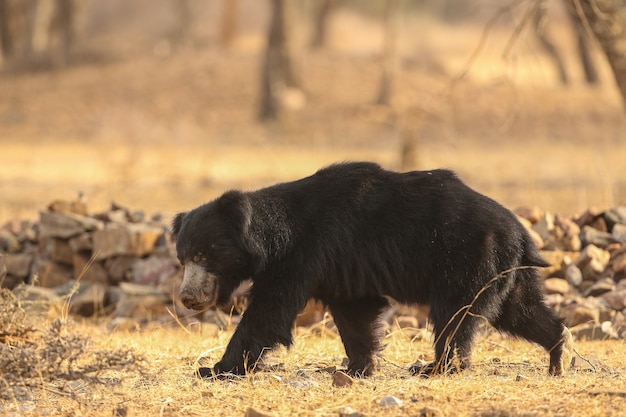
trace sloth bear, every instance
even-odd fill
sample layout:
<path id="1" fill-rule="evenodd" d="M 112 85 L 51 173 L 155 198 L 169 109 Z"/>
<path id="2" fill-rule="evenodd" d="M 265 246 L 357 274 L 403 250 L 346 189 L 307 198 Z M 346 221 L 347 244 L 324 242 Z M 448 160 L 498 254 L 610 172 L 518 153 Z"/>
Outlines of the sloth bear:
<path id="1" fill-rule="evenodd" d="M 319 300 L 330 309 L 349 359 L 348 373 L 358 376 L 369 376 L 373 371 L 375 354 L 380 350 L 378 318 L 389 305 L 388 296 L 401 303 L 429 305 L 435 340 L 435 361 L 427 365 L 410 367 L 413 374 L 432 374 L 455 371 L 468 367 L 474 337 L 481 320 L 486 320 L 496 329 L 538 344 L 550 353 L 549 375 L 561 375 L 564 327 L 553 311 L 546 306 L 536 268 L 547 266 L 524 228 L 510 211 L 468 187 L 451 171 L 439 170 L 399 173 L 385 170 L 372 162 L 352 162 L 329 166 L 306 178 L 276 185 L 251 192 L 229 191 L 213 201 L 175 216 L 172 227 L 179 259 L 185 270 L 179 298 L 187 308 L 202 309 L 227 303 L 235 289 L 245 280 L 252 280 L 247 308 L 220 361 L 212 368 L 199 368 L 198 373 L 203 377 L 232 373 L 242 374 L 253 369 L 264 352 L 281 344 L 289 347 L 292 343 L 292 326 L 297 315 L 311 298 Z"/>

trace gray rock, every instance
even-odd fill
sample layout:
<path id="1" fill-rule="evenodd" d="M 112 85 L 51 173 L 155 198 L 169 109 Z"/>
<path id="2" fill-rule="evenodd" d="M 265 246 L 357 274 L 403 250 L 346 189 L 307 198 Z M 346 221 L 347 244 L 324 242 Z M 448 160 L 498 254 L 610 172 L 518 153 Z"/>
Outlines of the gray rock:
<path id="1" fill-rule="evenodd" d="M 25 278 L 29 276 L 34 259 L 32 255 L 25 253 L 5 253 L 0 259 L 0 263 L 4 265 L 5 270 L 7 274 L 20 278 Z"/>
<path id="2" fill-rule="evenodd" d="M 143 256 L 151 253 L 153 250 L 157 241 L 163 234 L 163 229 L 145 224 L 117 224 L 109 223 L 104 230 L 99 230 L 93 233 L 93 253 L 96 260 L 100 260 L 117 255 L 126 255 Z"/>
<path id="3" fill-rule="evenodd" d="M 401 400 L 394 396 L 384 396 L 379 400 L 378 404 L 382 406 L 395 407 L 400 407 L 404 404 Z"/>
<path id="4" fill-rule="evenodd" d="M 364 415 L 360 413 L 348 406 L 344 406 L 346 407 L 342 407 L 339 411 L 339 417 L 360 417 Z"/>
<path id="5" fill-rule="evenodd" d="M 587 340 L 591 341 L 596 340 L 601 340 L 618 339 L 619 337 L 618 333 L 613 328 L 611 322 L 604 322 L 601 324 L 584 324 L 570 328 L 573 337 L 577 340 Z"/>
<path id="6" fill-rule="evenodd" d="M 611 234 L 607 232 L 600 231 L 590 226 L 583 226 L 580 236 L 581 241 L 583 246 L 592 244 L 598 246 L 603 247 L 615 242 L 615 238 Z"/>
<path id="7" fill-rule="evenodd" d="M 621 243 L 626 243 L 626 224 L 618 223 L 620 224 L 615 224 L 612 230 L 612 235 L 615 240 Z"/>
<path id="8" fill-rule="evenodd" d="M 575 287 L 577 287 L 581 284 L 583 280 L 583 276 L 581 271 L 575 264 L 571 264 L 566 267 L 565 274 L 565 280 L 570 284 Z"/>
<path id="9" fill-rule="evenodd" d="M 604 219 L 606 220 L 608 226 L 610 227 L 615 224 L 626 224 L 626 206 L 618 206 L 605 211 L 604 215 Z"/>
<path id="10" fill-rule="evenodd" d="M 66 239 L 76 236 L 87 231 L 100 230 L 104 228 L 104 224 L 102 221 L 82 215 L 71 213 L 49 212 L 40 212 L 40 231 L 42 236 L 49 237 L 54 237 Z"/>
<path id="11" fill-rule="evenodd" d="M 616 290 L 607 292 L 601 295 L 601 300 L 602 304 L 608 308 L 617 311 L 623 311 L 626 307 L 626 289 L 621 290 Z"/>
<path id="12" fill-rule="evenodd" d="M 585 297 L 597 297 L 607 292 L 614 291 L 616 287 L 614 282 L 611 278 L 607 278 L 596 282 L 590 287 L 581 294 Z"/>

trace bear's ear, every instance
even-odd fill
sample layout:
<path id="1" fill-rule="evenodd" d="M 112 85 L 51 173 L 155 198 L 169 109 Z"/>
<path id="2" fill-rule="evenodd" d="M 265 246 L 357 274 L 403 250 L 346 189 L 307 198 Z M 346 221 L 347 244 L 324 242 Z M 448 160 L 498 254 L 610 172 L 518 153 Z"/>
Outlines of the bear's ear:
<path id="1" fill-rule="evenodd" d="M 246 233 L 251 222 L 252 214 L 252 207 L 248 197 L 244 192 L 233 190 L 225 193 L 218 199 L 216 203 L 218 210 L 221 215 L 231 219 L 233 223 L 241 227 L 241 232 Z"/>
<path id="2" fill-rule="evenodd" d="M 184 218 L 186 216 L 187 212 L 183 212 L 179 213 L 173 218 L 172 223 L 172 235 L 173 235 L 175 239 L 181 229 Z"/>

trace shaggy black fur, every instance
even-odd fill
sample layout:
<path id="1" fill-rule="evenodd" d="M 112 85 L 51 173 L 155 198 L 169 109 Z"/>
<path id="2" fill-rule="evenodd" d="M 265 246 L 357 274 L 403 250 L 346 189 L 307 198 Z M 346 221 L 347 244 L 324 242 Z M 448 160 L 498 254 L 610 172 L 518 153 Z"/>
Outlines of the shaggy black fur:
<path id="1" fill-rule="evenodd" d="M 413 373 L 436 373 L 454 370 L 454 354 L 458 355 L 461 370 L 469 365 L 470 352 L 479 321 L 484 318 L 497 329 L 539 344 L 550 353 L 549 374 L 561 374 L 562 323 L 545 304 L 535 267 L 547 266 L 524 228 L 512 213 L 494 201 L 470 189 L 448 170 L 399 173 L 387 171 L 372 163 L 343 163 L 322 169 L 312 176 L 297 181 L 279 184 L 253 192 L 230 191 L 213 201 L 175 217 L 172 230 L 177 237 L 178 255 L 183 265 L 194 259 L 217 278 L 217 304 L 226 303 L 232 292 L 243 280 L 252 279 L 248 307 L 222 358 L 212 369 L 217 374 L 230 372 L 241 374 L 252 368 L 264 351 L 280 344 L 290 347 L 294 320 L 309 298 L 319 299 L 329 307 L 342 338 L 349 361 L 348 372 L 365 376 L 372 372 L 374 355 L 380 348 L 377 326 L 377 318 L 388 305 L 387 296 L 405 304 L 428 304 L 435 335 L 435 362 L 425 367 L 412 366 Z M 204 377 L 212 373 L 208 367 L 199 371 Z"/>

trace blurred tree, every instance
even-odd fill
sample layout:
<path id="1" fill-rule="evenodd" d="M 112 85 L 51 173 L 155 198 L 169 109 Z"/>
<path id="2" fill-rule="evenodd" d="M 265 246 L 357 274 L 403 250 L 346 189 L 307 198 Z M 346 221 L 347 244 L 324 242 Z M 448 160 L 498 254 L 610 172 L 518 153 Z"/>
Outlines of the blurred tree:
<path id="1" fill-rule="evenodd" d="M 13 40 L 9 25 L 10 23 L 9 14 L 8 0 L 0 0 L 0 46 L 2 58 L 3 61 L 10 59 L 13 52 Z"/>
<path id="2" fill-rule="evenodd" d="M 569 78 L 565 63 L 558 49 L 549 36 L 547 32 L 547 25 L 548 7 L 547 0 L 539 0 L 534 3 L 533 20 L 533 27 L 541 45 L 552 61 L 557 71 L 561 83 L 565 85 L 569 83 Z M 589 37 L 577 16 L 571 16 L 571 22 L 577 38 L 578 56 L 581 62 L 587 83 L 592 84 L 598 83 L 599 77 L 590 53 Z"/>
<path id="3" fill-rule="evenodd" d="M 311 49 L 317 49 L 322 48 L 326 45 L 328 26 L 329 17 L 336 8 L 336 7 L 339 2 L 338 0 L 320 0 L 316 2 L 316 8 L 314 11 L 313 33 L 310 45 Z"/>
<path id="4" fill-rule="evenodd" d="M 399 11 L 399 0 L 386 0 L 385 15 L 385 23 L 384 48 L 382 55 L 382 71 L 376 103 L 382 105 L 390 105 L 397 69 L 397 35 Z"/>
<path id="5" fill-rule="evenodd" d="M 182 45 L 188 42 L 191 38 L 193 21 L 190 0 L 173 0 L 171 4 L 174 9 L 173 11 L 176 18 L 176 25 L 172 34 L 172 40 L 174 44 Z"/>
<path id="6" fill-rule="evenodd" d="M 268 33 L 266 51 L 261 73 L 261 94 L 259 116 L 262 121 L 277 119 L 283 107 L 288 106 L 294 101 L 299 101 L 298 97 L 302 94 L 301 89 L 301 81 L 295 68 L 293 56 L 293 38 L 292 34 L 295 2 L 291 0 L 271 0 L 272 12 Z"/>
<path id="7" fill-rule="evenodd" d="M 238 31 L 238 19 L 240 4 L 240 0 L 222 0 L 222 11 L 220 32 L 219 39 L 220 44 L 224 47 L 230 47 L 237 35 Z"/>
<path id="8" fill-rule="evenodd" d="M 0 33 L 2 49 L 2 55 L 5 61 L 20 59 L 27 61 L 35 61 L 42 62 L 49 61 L 57 66 L 63 66 L 67 65 L 70 53 L 75 41 L 77 13 L 81 4 L 81 0 L 0 0 Z"/>
<path id="9" fill-rule="evenodd" d="M 567 0 L 568 4 L 581 25 L 595 36 L 611 67 L 615 80 L 625 104 L 626 104 L 626 10 L 623 0 Z"/>

